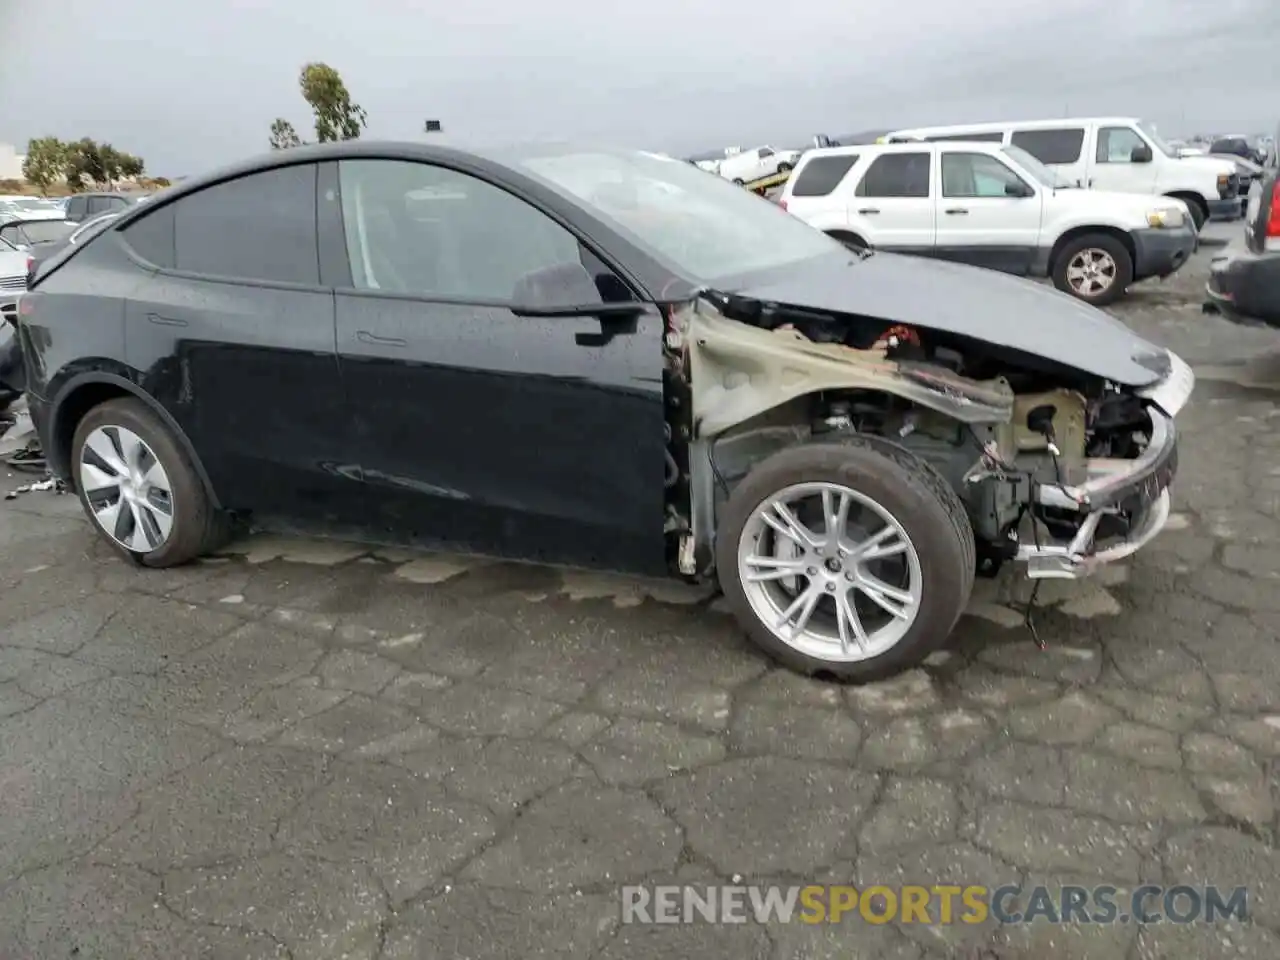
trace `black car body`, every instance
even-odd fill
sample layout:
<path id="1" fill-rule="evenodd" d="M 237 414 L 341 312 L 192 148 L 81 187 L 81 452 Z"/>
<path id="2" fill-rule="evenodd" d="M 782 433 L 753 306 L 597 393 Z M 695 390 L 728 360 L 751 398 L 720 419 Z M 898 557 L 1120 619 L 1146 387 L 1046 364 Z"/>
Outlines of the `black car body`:
<path id="1" fill-rule="evenodd" d="M 1244 234 L 1212 260 L 1206 290 L 1205 310 L 1242 324 L 1280 326 L 1280 172 L 1273 167 L 1252 189 L 1246 213 Z"/>
<path id="2" fill-rule="evenodd" d="M 1036 577 L 1078 577 L 1140 548 L 1164 526 L 1177 450 L 1174 419 L 1193 389 L 1189 367 L 1100 311 L 1028 282 L 951 264 L 850 251 L 777 208 L 683 162 L 641 153 L 566 148 L 470 153 L 435 145 L 357 142 L 285 150 L 173 188 L 47 264 L 19 306 L 33 415 L 52 469 L 74 487 L 101 534 L 146 566 L 182 563 L 218 542 L 226 515 L 342 536 L 689 578 L 716 578 L 756 642 L 794 668 L 862 680 L 917 662 L 946 638 L 965 604 L 976 572 L 1016 558 Z"/>

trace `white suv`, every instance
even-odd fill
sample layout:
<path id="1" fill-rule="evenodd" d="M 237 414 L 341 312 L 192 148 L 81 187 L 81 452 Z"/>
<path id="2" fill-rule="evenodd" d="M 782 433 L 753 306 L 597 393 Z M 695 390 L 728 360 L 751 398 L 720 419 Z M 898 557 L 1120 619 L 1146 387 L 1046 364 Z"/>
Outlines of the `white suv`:
<path id="1" fill-rule="evenodd" d="M 1170 197 L 1075 189 L 1021 148 L 982 142 L 916 142 L 828 148 L 806 151 L 779 199 L 784 209 L 854 248 L 869 248 L 952 260 L 1020 275 L 1050 277 L 1059 289 L 1094 305 L 1108 304 L 1121 296 L 1133 281 L 1170 275 L 1186 261 L 1197 246 L 1197 232 L 1184 202 Z"/>

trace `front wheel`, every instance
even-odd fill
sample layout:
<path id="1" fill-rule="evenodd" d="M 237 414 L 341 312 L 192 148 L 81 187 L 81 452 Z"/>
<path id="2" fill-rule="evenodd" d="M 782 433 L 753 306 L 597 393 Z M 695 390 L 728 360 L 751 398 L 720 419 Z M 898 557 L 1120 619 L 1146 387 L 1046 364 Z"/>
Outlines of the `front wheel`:
<path id="1" fill-rule="evenodd" d="M 734 489 L 718 524 L 716 556 L 720 582 L 730 608 L 755 643 L 774 658 L 798 672 L 860 682 L 882 678 L 918 664 L 944 643 L 968 602 L 975 574 L 975 548 L 969 519 L 956 493 L 934 469 L 902 448 L 874 437 L 794 446 L 763 461 Z"/>
<path id="2" fill-rule="evenodd" d="M 1103 306 L 1113 303 L 1122 296 L 1133 281 L 1133 259 L 1124 245 L 1115 237 L 1105 234 L 1089 234 L 1072 239 L 1059 252 L 1052 266 L 1052 279 L 1058 289 L 1094 306 Z"/>
<path id="3" fill-rule="evenodd" d="M 76 427 L 72 449 L 72 469 L 81 506 L 98 531 L 117 551 L 148 567 L 169 567 L 187 562 L 216 545 L 224 527 L 196 470 L 170 428 L 142 402 L 133 398 L 118 398 L 92 408 Z"/>

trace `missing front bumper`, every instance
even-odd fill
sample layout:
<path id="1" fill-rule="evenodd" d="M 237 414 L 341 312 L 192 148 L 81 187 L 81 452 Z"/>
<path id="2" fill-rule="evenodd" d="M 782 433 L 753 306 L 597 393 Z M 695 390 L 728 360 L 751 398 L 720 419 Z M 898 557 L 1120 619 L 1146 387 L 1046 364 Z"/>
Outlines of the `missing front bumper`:
<path id="1" fill-rule="evenodd" d="M 1071 539 L 1020 544 L 1015 558 L 1027 564 L 1027 576 L 1032 579 L 1079 579 L 1092 574 L 1099 566 L 1125 559 L 1144 547 L 1164 529 L 1170 513 L 1169 487 L 1176 473 L 1178 458 L 1177 438 L 1172 418 L 1157 409 L 1151 409 L 1152 429 L 1149 443 L 1141 455 L 1132 460 L 1090 460 L 1087 481 L 1075 486 L 1041 484 L 1035 497 L 1042 506 L 1080 514 L 1079 526 Z M 1130 518 L 1128 533 L 1124 539 L 1099 545 L 1097 539 L 1100 525 L 1106 517 L 1120 514 Z"/>

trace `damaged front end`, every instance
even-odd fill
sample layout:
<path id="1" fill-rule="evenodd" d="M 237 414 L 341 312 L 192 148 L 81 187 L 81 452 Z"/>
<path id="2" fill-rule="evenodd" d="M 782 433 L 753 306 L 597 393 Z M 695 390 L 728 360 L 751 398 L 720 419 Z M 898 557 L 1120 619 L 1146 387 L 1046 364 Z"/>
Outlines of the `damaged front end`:
<path id="1" fill-rule="evenodd" d="M 1159 533 L 1170 515 L 1168 487 L 1178 466 L 1174 418 L 1193 390 L 1194 378 L 1186 364 L 1171 354 L 1168 375 L 1148 388 L 1125 387 L 1046 358 L 942 330 L 896 324 L 887 318 L 832 312 L 706 292 L 669 310 L 666 349 L 668 420 L 672 458 L 669 528 L 678 547 L 674 562 L 682 576 L 712 577 L 717 514 L 735 486 L 759 462 L 784 448 L 807 442 L 838 442 L 846 436 L 875 436 L 905 449 L 934 468 L 962 498 L 974 532 L 979 574 L 994 575 L 1007 560 L 1022 562 L 1029 578 L 1078 578 L 1137 551 Z"/>

